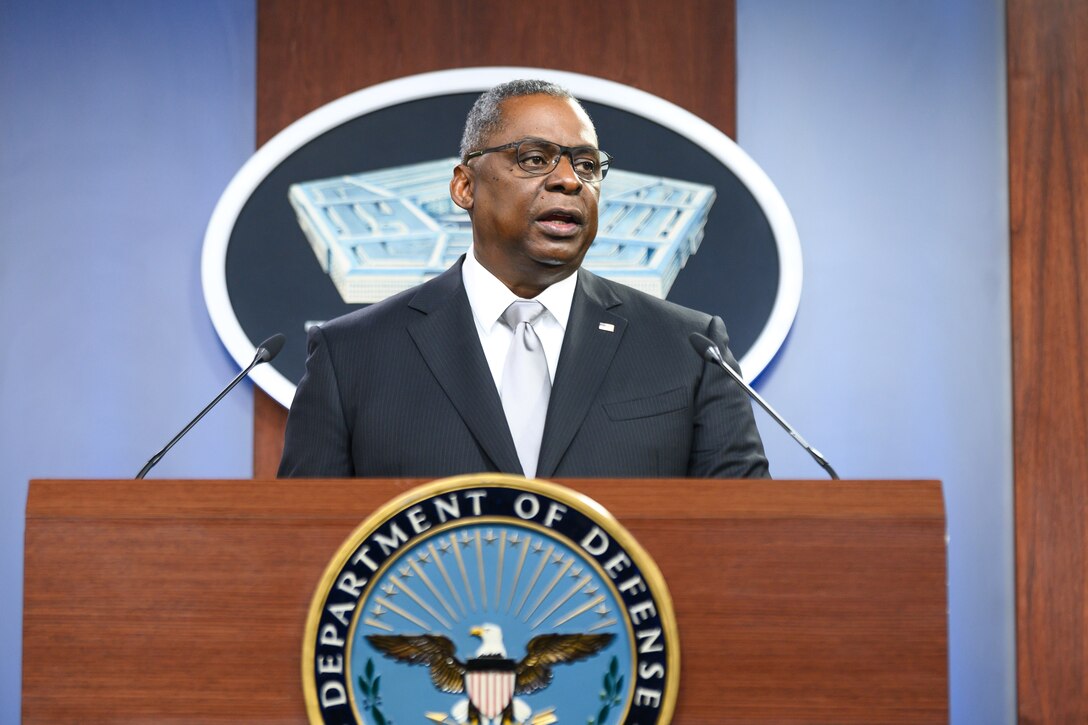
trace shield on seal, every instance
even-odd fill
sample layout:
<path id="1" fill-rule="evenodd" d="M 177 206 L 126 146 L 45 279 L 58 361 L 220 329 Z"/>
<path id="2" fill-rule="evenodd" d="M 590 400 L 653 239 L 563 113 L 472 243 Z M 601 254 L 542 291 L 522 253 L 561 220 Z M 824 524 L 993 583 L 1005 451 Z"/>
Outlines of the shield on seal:
<path id="1" fill-rule="evenodd" d="M 465 686 L 470 701 L 484 717 L 493 718 L 501 714 L 513 698 L 516 675 L 514 661 L 509 659 L 481 657 L 470 660 L 466 663 Z"/>

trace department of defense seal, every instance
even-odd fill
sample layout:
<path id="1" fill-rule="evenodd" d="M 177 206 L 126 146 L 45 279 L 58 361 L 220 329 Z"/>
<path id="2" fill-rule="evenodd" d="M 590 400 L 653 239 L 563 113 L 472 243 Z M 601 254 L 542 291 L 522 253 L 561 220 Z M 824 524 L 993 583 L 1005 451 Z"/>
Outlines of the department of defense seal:
<path id="1" fill-rule="evenodd" d="M 671 601 L 661 573 L 646 552 L 608 512 L 587 497 L 555 484 L 501 474 L 479 474 L 435 481 L 405 493 L 378 510 L 354 531 L 331 560 L 314 594 L 306 624 L 302 667 L 307 713 L 313 723 L 535 725 L 565 722 L 593 725 L 668 723 L 675 707 L 679 681 L 679 641 Z"/>

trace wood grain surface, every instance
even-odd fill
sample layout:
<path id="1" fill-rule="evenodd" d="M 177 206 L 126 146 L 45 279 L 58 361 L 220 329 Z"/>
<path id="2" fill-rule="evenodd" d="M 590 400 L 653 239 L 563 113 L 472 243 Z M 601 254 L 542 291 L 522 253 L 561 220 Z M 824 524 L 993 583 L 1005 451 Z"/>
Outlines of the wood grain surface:
<path id="1" fill-rule="evenodd" d="M 1088 483 L 1088 143 L 1088 4 L 1079 0 L 1010 0 L 1007 4 L 1011 259 L 1012 300 L 1014 461 L 1016 522 L 1018 711 L 1020 723 L 1088 723 Z"/>
<path id="2" fill-rule="evenodd" d="M 404 3 L 387 0 L 325 0 L 306 2 L 291 0 L 260 0 L 258 7 L 257 128 L 260 145 L 298 118 L 320 106 L 353 91 L 402 76 L 450 68 L 482 66 L 530 66 L 584 73 L 631 85 L 678 104 L 735 137 L 735 0 L 681 0 L 664 4 L 655 0 L 601 0 L 591 3 L 561 0 L 546 3 L 508 2 L 501 0 L 424 0 Z M 287 412 L 261 390 L 255 390 L 254 478 L 270 478 L 276 475 Z"/>
<path id="3" fill-rule="evenodd" d="M 316 582 L 342 542 L 376 507 L 415 482 L 349 481 L 32 481 L 27 505 L 23 683 L 23 722 L 233 722 L 304 723 L 301 677 L 303 626 Z M 637 482 L 564 481 L 608 507 L 654 557 L 669 584 L 680 626 L 682 673 L 675 723 L 919 723 L 947 721 L 947 670 L 945 528 L 940 486 L 937 482 L 777 482 L 662 480 Z"/>

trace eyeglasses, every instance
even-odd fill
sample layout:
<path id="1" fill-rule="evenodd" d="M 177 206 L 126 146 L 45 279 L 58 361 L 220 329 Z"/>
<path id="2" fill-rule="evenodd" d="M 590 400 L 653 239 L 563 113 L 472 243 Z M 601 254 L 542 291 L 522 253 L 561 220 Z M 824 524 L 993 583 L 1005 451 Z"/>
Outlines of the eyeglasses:
<path id="1" fill-rule="evenodd" d="M 588 182 L 600 182 L 606 175 L 613 156 L 603 151 L 589 146 L 577 147 L 562 146 L 542 139 L 527 138 L 499 146 L 471 152 L 466 155 L 465 161 L 488 153 L 515 149 L 518 166 L 529 174 L 544 175 L 551 173 L 558 165 L 563 155 L 568 156 L 575 174 L 581 179 Z"/>

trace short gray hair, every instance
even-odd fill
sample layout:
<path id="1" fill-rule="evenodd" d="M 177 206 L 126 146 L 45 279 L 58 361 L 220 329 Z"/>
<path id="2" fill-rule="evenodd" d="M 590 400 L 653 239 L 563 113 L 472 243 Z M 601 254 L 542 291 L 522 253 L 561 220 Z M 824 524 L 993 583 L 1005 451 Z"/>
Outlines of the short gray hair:
<path id="1" fill-rule="evenodd" d="M 501 104 L 506 100 L 517 97 L 536 95 L 545 95 L 559 98 L 568 99 L 581 109 L 581 105 L 568 89 L 551 82 L 529 79 L 519 79 L 496 85 L 477 98 L 467 117 L 460 145 L 460 156 L 463 161 L 468 153 L 480 149 L 487 138 L 503 127 Z"/>

